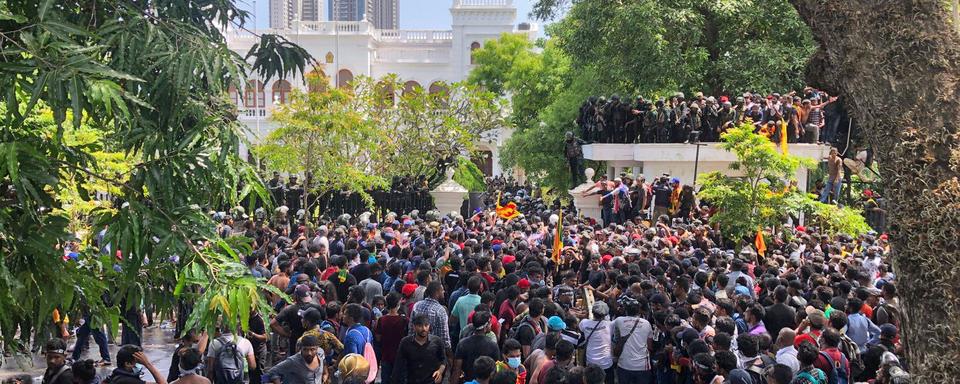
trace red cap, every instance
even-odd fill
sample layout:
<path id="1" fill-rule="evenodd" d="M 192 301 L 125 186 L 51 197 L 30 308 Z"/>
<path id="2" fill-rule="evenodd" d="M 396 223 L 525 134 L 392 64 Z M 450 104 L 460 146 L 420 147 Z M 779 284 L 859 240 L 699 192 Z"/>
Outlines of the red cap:
<path id="1" fill-rule="evenodd" d="M 503 242 L 503 241 L 499 239 L 495 239 L 491 241 L 491 245 L 502 244 Z"/>
<path id="2" fill-rule="evenodd" d="M 768 95 L 766 98 L 769 100 L 774 98 L 773 95 Z"/>
<path id="3" fill-rule="evenodd" d="M 528 288 L 532 285 L 531 284 L 528 279 L 524 278 L 522 280 L 521 278 L 517 284 L 518 287 L 522 289 L 524 288 Z"/>
<path id="4" fill-rule="evenodd" d="M 601 261 L 602 264 L 607 264 L 612 258 L 613 257 L 609 254 L 605 254 L 607 255 L 602 256 Z"/>
<path id="5" fill-rule="evenodd" d="M 797 226 L 796 229 L 799 232 L 805 232 L 805 227 L 803 226 Z"/>
<path id="6" fill-rule="evenodd" d="M 720 96 L 719 100 L 721 103 L 729 101 L 729 98 L 726 96 Z"/>
<path id="7" fill-rule="evenodd" d="M 512 255 L 504 255 L 502 259 L 502 263 L 505 264 L 510 264 L 515 262 L 516 261 L 516 257 Z"/>
<path id="8" fill-rule="evenodd" d="M 412 295 L 418 287 L 418 285 L 416 284 L 404 284 L 401 291 L 403 295 L 403 296 L 408 297 L 412 296 Z"/>

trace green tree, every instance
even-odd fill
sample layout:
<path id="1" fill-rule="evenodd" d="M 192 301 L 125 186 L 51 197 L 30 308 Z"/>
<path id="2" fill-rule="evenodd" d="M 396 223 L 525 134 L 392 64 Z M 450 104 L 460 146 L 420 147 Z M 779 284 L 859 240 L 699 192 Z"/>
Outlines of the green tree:
<path id="1" fill-rule="evenodd" d="M 760 228 L 778 226 L 789 212 L 798 212 L 812 201 L 795 187 L 795 173 L 799 167 L 804 166 L 808 168 L 814 165 L 814 161 L 781 153 L 767 137 L 754 133 L 751 124 L 745 124 L 729 130 L 721 136 L 721 148 L 733 153 L 738 159 L 729 165 L 731 169 L 743 175 L 739 177 L 726 176 L 717 171 L 702 176 L 703 183 L 698 197 L 709 202 L 719 210 L 710 219 L 711 223 L 719 224 L 725 235 L 734 240 L 743 240 L 748 238 Z"/>
<path id="2" fill-rule="evenodd" d="M 54 307 L 68 314 L 80 307 L 92 307 L 96 319 L 108 319 L 115 328 L 119 308 L 104 308 L 100 296 L 106 289 L 125 309 L 145 300 L 168 312 L 175 304 L 168 288 L 177 284 L 176 294 L 199 305 L 189 318 L 189 326 L 211 328 L 222 316 L 226 322 L 246 325 L 250 307 L 270 308 L 250 293 L 265 286 L 244 276 L 239 252 L 250 252 L 242 244 L 220 240 L 205 208 L 236 205 L 247 193 L 268 196 L 253 169 L 237 156 L 242 133 L 234 107 L 224 97 L 230 84 L 240 89 L 245 73 L 256 72 L 263 81 L 300 71 L 311 59 L 307 52 L 276 35 L 263 35 L 245 58 L 229 49 L 222 31 L 241 28 L 249 15 L 232 1 L 176 0 L 156 2 L 100 1 L 0 0 L 0 141 L 0 235 L 0 333 L 6 347 L 25 346 L 33 340 L 42 342 Z M 102 242 L 110 245 L 110 255 L 91 248 L 81 248 L 86 265 L 62 262 L 64 249 L 75 245 L 62 209 L 73 193 L 87 201 L 90 178 L 114 186 L 122 206 L 94 211 L 95 229 L 108 228 Z M 101 146 L 69 141 L 67 119 L 76 127 L 102 127 L 104 148 L 135 164 L 119 178 L 95 157 Z M 52 114 L 53 134 L 49 124 L 36 117 L 45 109 Z"/>
<path id="3" fill-rule="evenodd" d="M 571 57 L 574 69 L 594 68 L 607 92 L 625 92 L 649 95 L 680 91 L 703 91 L 710 94 L 734 93 L 749 90 L 762 92 L 797 88 L 803 85 L 801 77 L 802 69 L 815 48 L 810 32 L 786 0 L 725 0 L 721 1 L 657 0 L 642 0 L 615 2 L 595 0 L 573 1 L 565 17 L 553 25 L 550 31 L 560 47 Z M 539 0 L 534 8 L 534 16 L 548 19 L 558 14 L 558 9 L 567 7 L 568 1 Z"/>
<path id="4" fill-rule="evenodd" d="M 502 155 L 503 164 L 507 168 L 517 167 L 523 169 L 529 177 L 546 186 L 567 186 L 570 176 L 561 170 L 566 169 L 562 151 L 562 140 L 565 132 L 576 128 L 573 124 L 579 104 L 589 94 L 587 81 L 574 81 L 570 68 L 570 61 L 552 40 L 532 42 L 522 34 L 505 34 L 496 40 L 488 41 L 482 48 L 474 52 L 476 66 L 471 73 L 468 81 L 482 86 L 509 100 L 510 110 L 510 122 L 516 130 L 506 143 Z M 584 79 L 589 77 L 581 76 L 577 79 Z"/>
<path id="5" fill-rule="evenodd" d="M 255 149 L 255 153 L 270 164 L 271 168 L 296 174 L 310 174 L 310 191 L 320 194 L 333 190 L 347 190 L 357 192 L 372 202 L 365 190 L 386 184 L 384 177 L 378 172 L 371 172 L 380 155 L 379 144 L 382 132 L 360 112 L 364 99 L 351 91 L 331 87 L 321 92 L 302 92 L 294 89 L 287 103 L 275 110 L 271 118 L 279 124 L 278 128 L 269 133 Z M 307 212 L 312 212 L 314 208 L 305 206 Z"/>
<path id="6" fill-rule="evenodd" d="M 361 76 L 354 80 L 347 89 L 329 89 L 318 92 L 303 93 L 295 90 L 289 103 L 280 107 L 272 117 L 281 127 L 268 135 L 264 142 L 256 148 L 258 155 L 280 170 L 295 173 L 311 173 L 315 192 L 321 193 L 333 190 L 347 190 L 359 193 L 373 204 L 365 190 L 385 186 L 391 176 L 435 177 L 447 166 L 457 167 L 456 160 L 461 154 L 472 154 L 483 135 L 503 125 L 502 108 L 494 94 L 475 85 L 460 83 L 443 85 L 441 92 L 429 93 L 417 88 L 400 93 L 404 82 L 393 74 L 380 79 Z"/>

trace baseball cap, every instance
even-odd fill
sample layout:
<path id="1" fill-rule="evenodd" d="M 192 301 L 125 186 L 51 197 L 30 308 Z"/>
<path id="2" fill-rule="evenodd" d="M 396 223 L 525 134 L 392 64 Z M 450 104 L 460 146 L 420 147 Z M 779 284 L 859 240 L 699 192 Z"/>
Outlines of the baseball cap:
<path id="1" fill-rule="evenodd" d="M 296 286 L 294 294 L 295 299 L 298 299 L 306 301 L 310 300 L 310 295 L 311 288 L 306 284 L 300 284 Z"/>
<path id="2" fill-rule="evenodd" d="M 531 285 L 530 281 L 528 279 L 524 278 L 522 280 L 521 278 L 517 284 L 517 286 L 520 288 L 529 288 Z"/>
<path id="3" fill-rule="evenodd" d="M 879 327 L 880 329 L 880 336 L 889 339 L 896 338 L 898 330 L 896 326 L 890 323 L 885 323 L 887 324 L 883 324 Z"/>
<path id="4" fill-rule="evenodd" d="M 551 316 L 548 320 L 548 329 L 556 331 L 561 331 L 566 329 L 566 325 L 564 321 L 558 316 Z"/>
<path id="5" fill-rule="evenodd" d="M 821 327 L 825 326 L 827 322 L 827 319 L 823 311 L 815 308 L 812 306 L 808 306 L 805 308 L 805 312 L 810 323 Z"/>
<path id="6" fill-rule="evenodd" d="M 592 308 L 592 312 L 596 315 L 602 316 L 606 316 L 609 312 L 609 307 L 605 302 L 599 301 L 593 304 Z"/>

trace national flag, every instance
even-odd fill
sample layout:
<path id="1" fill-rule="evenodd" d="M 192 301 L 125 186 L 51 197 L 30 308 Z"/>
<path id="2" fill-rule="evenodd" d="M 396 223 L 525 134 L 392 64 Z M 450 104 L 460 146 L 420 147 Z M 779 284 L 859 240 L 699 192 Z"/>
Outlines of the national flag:
<path id="1" fill-rule="evenodd" d="M 555 263 L 559 264 L 561 259 L 561 254 L 563 246 L 562 242 L 563 226 L 562 222 L 563 218 L 562 208 L 559 213 L 559 218 L 557 224 L 556 231 L 553 242 L 552 258 Z"/>
<path id="2" fill-rule="evenodd" d="M 755 245 L 758 255 L 763 256 L 765 255 L 766 247 L 763 236 L 762 230 L 758 229 L 755 239 L 754 245 Z"/>
<path id="3" fill-rule="evenodd" d="M 517 218 L 520 214 L 515 203 L 513 202 L 508 202 L 505 206 L 501 206 L 500 203 L 502 194 L 502 190 L 498 195 L 496 206 L 496 212 L 499 217 L 508 220 L 512 219 Z"/>

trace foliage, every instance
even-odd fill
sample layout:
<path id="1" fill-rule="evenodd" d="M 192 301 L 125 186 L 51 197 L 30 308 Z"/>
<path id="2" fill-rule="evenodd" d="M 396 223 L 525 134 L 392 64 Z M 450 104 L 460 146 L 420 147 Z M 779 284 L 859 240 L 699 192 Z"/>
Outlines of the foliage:
<path id="1" fill-rule="evenodd" d="M 575 69 L 594 68 L 607 92 L 627 92 L 632 94 L 661 95 L 679 90 L 686 92 L 701 91 L 712 94 L 728 94 L 750 90 L 764 92 L 802 87 L 802 71 L 815 46 L 809 30 L 786 0 L 730 0 L 699 2 L 684 0 L 643 0 L 616 2 L 593 0 L 574 1 L 565 18 L 552 25 L 551 33 L 571 59 Z M 538 0 L 533 13 L 542 18 L 550 18 L 567 5 L 566 1 Z"/>
<path id="2" fill-rule="evenodd" d="M 319 92 L 304 93 L 298 90 L 293 91 L 286 104 L 281 104 L 271 117 L 280 126 L 270 133 L 255 149 L 258 156 L 270 163 L 272 168 L 296 174 L 310 174 L 310 186 L 319 186 L 323 190 L 350 190 L 362 193 L 373 186 L 383 186 L 386 182 L 381 174 L 369 171 L 379 156 L 378 146 L 381 133 L 373 122 L 361 115 L 357 107 L 358 99 L 352 92 L 334 88 Z"/>
<path id="3" fill-rule="evenodd" d="M 242 132 L 233 107 L 224 98 L 230 84 L 239 87 L 247 70 L 263 74 L 264 80 L 301 68 L 313 58 L 279 38 L 266 34 L 249 56 L 253 66 L 228 48 L 222 30 L 241 27 L 249 15 L 232 1 L 174 0 L 152 5 L 116 0 L 92 2 L 7 0 L 0 9 L 0 159 L 0 261 L 0 327 L 4 344 L 42 342 L 45 333 L 39 331 L 49 320 L 53 307 L 65 314 L 89 307 L 95 318 L 117 327 L 117 312 L 143 300 L 154 303 L 158 312 L 170 310 L 175 305 L 168 291 L 186 267 L 198 273 L 179 298 L 192 302 L 197 292 L 226 291 L 227 306 L 210 314 L 231 313 L 242 321 L 248 315 L 241 306 L 242 282 L 228 278 L 226 259 L 235 250 L 210 246 L 217 240 L 212 219 L 203 213 L 205 208 L 232 206 L 250 192 L 267 199 L 268 194 L 252 168 L 237 157 Z M 90 201 L 89 187 L 105 184 L 123 204 L 115 209 L 98 208 L 91 213 L 96 229 L 106 228 L 102 241 L 111 252 L 79 246 L 80 263 L 62 262 L 64 248 L 73 246 L 63 209 L 77 200 Z M 107 308 L 100 298 L 104 290 L 111 292 L 113 306 Z M 196 326 L 208 327 L 215 319 L 206 316 Z M 102 131 L 92 136 L 82 128 L 86 125 Z M 118 163 L 130 168 L 118 176 Z M 225 285 L 211 288 L 216 281 Z"/>
<path id="4" fill-rule="evenodd" d="M 471 192 L 483 192 L 487 189 L 484 180 L 484 175 L 477 165 L 470 160 L 470 159 L 460 155 L 457 159 L 457 167 L 453 177 L 453 180 Z"/>
<path id="5" fill-rule="evenodd" d="M 576 116 L 576 110 L 582 100 L 590 91 L 590 82 L 585 80 L 588 76 L 577 77 L 577 82 L 573 84 L 569 58 L 551 41 L 539 42 L 540 52 L 533 51 L 534 45 L 525 36 L 516 34 L 504 34 L 499 39 L 489 41 L 480 49 L 474 52 L 476 66 L 470 75 L 469 81 L 487 88 L 503 97 L 509 97 L 511 109 L 510 121 L 516 130 L 506 144 L 501 157 L 505 168 L 519 167 L 525 170 L 528 176 L 540 183 L 550 186 L 566 186 L 570 177 L 561 171 L 566 168 L 562 153 L 562 140 L 564 132 L 575 128 L 572 123 Z"/>
<path id="6" fill-rule="evenodd" d="M 821 233 L 833 235 L 844 234 L 855 236 L 867 233 L 873 229 L 867 223 L 862 210 L 848 206 L 840 207 L 836 205 L 827 204 L 816 201 L 812 201 L 806 206 L 804 210 L 807 214 L 807 225 L 817 227 Z"/>
<path id="7" fill-rule="evenodd" d="M 809 168 L 814 165 L 814 161 L 780 153 L 775 145 L 767 138 L 754 132 L 751 124 L 743 124 L 724 133 L 721 137 L 722 141 L 720 147 L 736 155 L 737 160 L 730 164 L 730 168 L 742 174 L 742 177 L 729 177 L 715 171 L 702 176 L 703 184 L 698 196 L 718 208 L 718 212 L 710 218 L 711 223 L 719 224 L 724 233 L 732 239 L 744 239 L 756 232 L 758 228 L 776 226 L 788 212 L 797 212 L 812 201 L 796 189 L 794 176 L 797 169 L 802 166 Z"/>
<path id="8" fill-rule="evenodd" d="M 327 89 L 304 94 L 295 91 L 290 103 L 281 106 L 273 117 L 282 127 L 271 133 L 257 149 L 258 154 L 280 169 L 296 173 L 312 172 L 316 187 L 322 190 L 344 189 L 364 194 L 365 189 L 383 185 L 392 176 L 424 176 L 429 179 L 462 154 L 471 154 L 484 134 L 503 125 L 502 107 L 494 94 L 471 84 L 444 84 L 442 92 L 430 93 L 418 88 L 402 92 L 404 82 L 393 74 L 378 80 L 363 76 L 356 78 L 347 89 Z"/>

